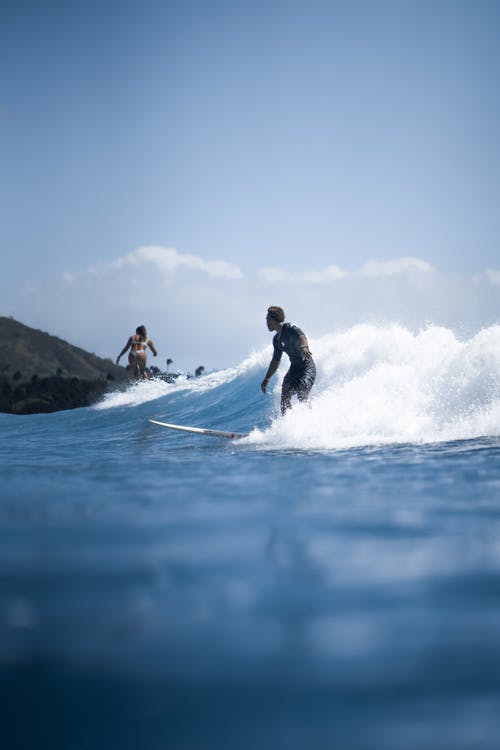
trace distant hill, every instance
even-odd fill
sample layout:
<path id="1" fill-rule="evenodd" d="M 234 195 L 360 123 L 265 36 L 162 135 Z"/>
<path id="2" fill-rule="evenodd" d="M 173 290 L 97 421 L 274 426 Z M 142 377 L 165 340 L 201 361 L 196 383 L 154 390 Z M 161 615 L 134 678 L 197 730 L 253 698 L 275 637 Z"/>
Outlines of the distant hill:
<path id="1" fill-rule="evenodd" d="M 124 368 L 116 366 L 110 359 L 104 359 L 75 346 L 57 337 L 25 325 L 11 318 L 0 317 L 0 375 L 4 378 L 14 378 L 18 382 L 31 379 L 35 375 L 41 378 L 59 375 L 65 378 L 77 378 L 85 380 L 105 379 L 109 380 L 122 381 L 130 377 Z"/>
<path id="2" fill-rule="evenodd" d="M 0 412 L 23 414 L 43 413 L 88 406 L 94 403 L 108 391 L 117 388 L 130 378 L 130 373 L 110 360 L 101 358 L 52 335 L 29 327 L 11 318 L 0 317 Z"/>

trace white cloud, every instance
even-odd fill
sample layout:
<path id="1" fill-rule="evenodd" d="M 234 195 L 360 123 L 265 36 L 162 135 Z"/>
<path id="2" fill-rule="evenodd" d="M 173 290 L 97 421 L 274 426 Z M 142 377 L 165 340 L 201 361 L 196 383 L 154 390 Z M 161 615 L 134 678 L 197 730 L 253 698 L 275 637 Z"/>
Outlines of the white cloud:
<path id="1" fill-rule="evenodd" d="M 493 284 L 496 285 L 500 285 L 500 270 L 488 269 L 486 269 L 484 273 L 485 277 Z"/>
<path id="2" fill-rule="evenodd" d="M 89 273 L 102 276 L 114 270 L 119 270 L 129 267 L 137 268 L 149 264 L 162 274 L 165 280 L 170 281 L 177 271 L 184 269 L 199 271 L 215 278 L 238 279 L 244 277 L 238 266 L 224 261 L 206 261 L 199 256 L 190 254 L 181 254 L 174 248 L 166 248 L 159 246 L 143 246 L 126 255 L 106 264 L 95 265 L 88 269 Z M 73 277 L 71 273 L 64 276 Z"/>
<path id="3" fill-rule="evenodd" d="M 331 265 L 322 270 L 317 270 L 295 273 L 287 270 L 276 268 L 264 268 L 259 273 L 260 278 L 265 282 L 272 284 L 282 282 L 282 283 L 299 285 L 304 284 L 328 284 L 355 277 L 380 277 L 419 273 L 426 273 L 434 270 L 430 264 L 422 259 L 411 257 L 404 257 L 388 261 L 369 261 L 358 270 L 350 271 L 345 270 L 335 265 Z"/>
<path id="4" fill-rule="evenodd" d="M 358 273 L 361 275 L 370 277 L 383 276 L 390 276 L 415 272 L 428 272 L 434 270 L 432 266 L 425 261 L 418 258 L 410 257 L 403 257 L 398 259 L 383 262 L 375 261 L 370 261 L 362 266 Z"/>

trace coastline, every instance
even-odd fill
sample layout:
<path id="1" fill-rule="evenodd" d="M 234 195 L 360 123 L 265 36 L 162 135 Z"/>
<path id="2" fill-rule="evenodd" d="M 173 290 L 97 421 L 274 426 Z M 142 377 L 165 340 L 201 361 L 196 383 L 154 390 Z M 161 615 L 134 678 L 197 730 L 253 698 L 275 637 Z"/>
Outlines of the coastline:
<path id="1" fill-rule="evenodd" d="M 0 377 L 0 412 L 21 415 L 40 413 L 49 413 L 57 411 L 89 406 L 96 402 L 107 392 L 117 389 L 120 385 L 116 381 L 99 378 L 91 380 L 81 379 L 77 377 L 64 377 L 59 375 L 46 377 L 39 377 L 35 374 L 30 380 L 16 384 L 4 377 Z"/>

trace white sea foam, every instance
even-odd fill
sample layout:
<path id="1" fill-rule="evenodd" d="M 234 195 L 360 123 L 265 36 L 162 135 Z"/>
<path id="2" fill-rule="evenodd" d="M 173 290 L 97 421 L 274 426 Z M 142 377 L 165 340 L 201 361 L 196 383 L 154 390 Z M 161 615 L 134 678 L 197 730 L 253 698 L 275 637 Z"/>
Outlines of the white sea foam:
<path id="1" fill-rule="evenodd" d="M 105 395 L 102 400 L 94 405 L 93 408 L 99 410 L 122 406 L 136 406 L 162 397 L 172 391 L 176 384 L 170 383 L 157 379 L 152 379 L 131 384 L 122 390 L 114 391 Z"/>
<path id="2" fill-rule="evenodd" d="M 245 441 L 262 447 L 325 450 L 375 444 L 436 442 L 500 435 L 500 326 L 496 325 L 482 330 L 471 338 L 463 340 L 447 328 L 432 326 L 415 333 L 397 324 L 389 326 L 360 325 L 310 341 L 318 373 L 309 406 L 296 403 L 283 419 L 278 415 L 281 379 L 288 364 L 285 356 L 280 370 L 271 382 L 271 398 L 266 401 L 269 416 L 276 415 L 267 429 L 254 429 Z M 224 386 L 238 378 L 256 374 L 249 382 L 249 428 L 259 418 L 254 411 L 254 392 L 268 364 L 272 349 L 268 346 L 260 351 L 254 352 L 236 367 L 210 373 L 198 378 L 179 377 L 173 384 L 156 379 L 133 385 L 123 391 L 109 394 L 94 408 L 103 409 L 126 405 L 133 407 L 180 391 L 203 392 Z"/>
<path id="3" fill-rule="evenodd" d="M 500 325 L 487 328 L 468 340 L 461 341 L 450 330 L 439 327 L 430 327 L 415 334 L 398 325 L 383 327 L 360 325 L 345 332 L 328 335 L 311 343 L 319 373 L 312 395 L 310 407 L 298 404 L 283 418 L 276 418 L 268 430 L 253 432 L 248 440 L 266 447 L 322 450 L 376 444 L 434 442 L 500 435 Z M 279 387 L 275 388 L 275 398 L 279 398 Z"/>
<path id="4" fill-rule="evenodd" d="M 226 384 L 254 368 L 264 366 L 264 362 L 269 359 L 269 351 L 265 349 L 251 354 L 236 367 L 212 372 L 197 378 L 189 378 L 183 374 L 172 382 L 167 382 L 163 380 L 154 378 L 149 380 L 132 383 L 125 389 L 106 394 L 102 400 L 92 408 L 100 410 L 121 406 L 138 406 L 144 403 L 158 399 L 174 392 L 189 391 L 200 393 Z"/>

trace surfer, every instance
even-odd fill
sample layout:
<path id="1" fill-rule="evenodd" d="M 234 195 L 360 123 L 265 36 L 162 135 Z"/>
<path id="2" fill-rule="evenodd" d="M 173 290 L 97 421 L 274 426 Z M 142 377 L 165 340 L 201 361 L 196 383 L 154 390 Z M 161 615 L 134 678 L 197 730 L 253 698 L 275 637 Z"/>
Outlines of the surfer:
<path id="1" fill-rule="evenodd" d="M 302 330 L 295 325 L 285 322 L 285 314 L 282 308 L 277 306 L 270 306 L 267 311 L 266 320 L 268 331 L 275 331 L 273 342 L 274 352 L 265 377 L 261 384 L 262 393 L 266 393 L 268 382 L 279 366 L 283 351 L 290 357 L 290 367 L 282 382 L 281 403 L 281 411 L 283 415 L 291 406 L 291 399 L 293 395 L 297 395 L 299 401 L 306 401 L 316 378 L 316 368 L 308 345 L 308 341 Z"/>
<path id="2" fill-rule="evenodd" d="M 134 379 L 141 377 L 145 380 L 149 378 L 146 368 L 147 355 L 145 347 L 149 347 L 155 357 L 158 355 L 153 342 L 147 336 L 145 325 L 137 326 L 135 335 L 130 336 L 126 344 L 116 359 L 117 366 L 121 357 L 130 349 L 128 357 L 129 363 L 132 369 Z"/>

